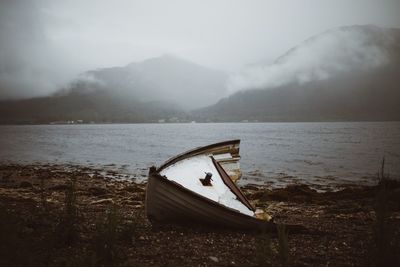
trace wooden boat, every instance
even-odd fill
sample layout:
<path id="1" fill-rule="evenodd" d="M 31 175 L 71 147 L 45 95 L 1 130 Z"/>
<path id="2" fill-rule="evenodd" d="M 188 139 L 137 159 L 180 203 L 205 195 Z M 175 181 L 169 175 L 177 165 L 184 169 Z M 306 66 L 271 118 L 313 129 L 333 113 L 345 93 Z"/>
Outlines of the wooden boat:
<path id="1" fill-rule="evenodd" d="M 218 143 L 194 149 L 179 155 L 168 160 L 158 168 L 150 167 L 146 193 L 146 211 L 148 219 L 152 222 L 172 222 L 188 224 L 199 224 L 250 230 L 267 230 L 273 226 L 272 220 L 267 220 L 265 216 L 261 220 L 259 214 L 234 182 L 241 177 L 239 161 L 240 160 L 239 151 L 240 140 L 232 140 Z"/>

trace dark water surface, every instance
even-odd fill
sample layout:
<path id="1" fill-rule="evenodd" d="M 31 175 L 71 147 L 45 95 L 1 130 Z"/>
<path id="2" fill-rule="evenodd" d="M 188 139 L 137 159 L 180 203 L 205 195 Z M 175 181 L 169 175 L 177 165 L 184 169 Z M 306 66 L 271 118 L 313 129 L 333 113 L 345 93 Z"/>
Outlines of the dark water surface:
<path id="1" fill-rule="evenodd" d="M 207 124 L 122 124 L 100 125 L 46 125 L 24 126 L 0 126 L 0 163 L 38 163 L 75 164 L 96 167 L 113 164 L 111 167 L 138 177 L 143 177 L 151 164 L 159 165 L 168 158 L 191 148 L 229 139 L 241 139 L 241 164 L 244 175 L 242 183 L 270 183 L 276 186 L 288 183 L 299 182 L 327 186 L 346 183 L 366 184 L 374 182 L 382 157 L 386 158 L 386 169 L 392 177 L 400 176 L 400 122 L 348 122 L 346 123 L 229 123 Z"/>

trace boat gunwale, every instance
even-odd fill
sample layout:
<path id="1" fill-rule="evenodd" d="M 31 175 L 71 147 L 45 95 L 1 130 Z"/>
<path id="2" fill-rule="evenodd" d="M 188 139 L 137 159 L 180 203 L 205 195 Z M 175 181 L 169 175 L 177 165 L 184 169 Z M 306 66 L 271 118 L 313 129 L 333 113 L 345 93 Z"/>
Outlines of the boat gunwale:
<path id="1" fill-rule="evenodd" d="M 254 212 L 255 212 L 255 208 L 250 202 L 237 185 L 231 180 L 229 176 L 220 164 L 211 156 L 211 159 L 221 178 L 223 182 L 237 198 L 238 200 L 250 210 Z"/>
<path id="2" fill-rule="evenodd" d="M 240 145 L 240 139 L 235 139 L 233 140 L 223 141 L 205 146 L 197 147 L 177 155 L 171 158 L 166 161 L 160 166 L 158 167 L 156 171 L 160 172 L 164 169 L 172 165 L 177 162 L 195 155 L 201 154 L 201 152 L 206 151 L 215 147 L 218 147 L 230 145 Z"/>

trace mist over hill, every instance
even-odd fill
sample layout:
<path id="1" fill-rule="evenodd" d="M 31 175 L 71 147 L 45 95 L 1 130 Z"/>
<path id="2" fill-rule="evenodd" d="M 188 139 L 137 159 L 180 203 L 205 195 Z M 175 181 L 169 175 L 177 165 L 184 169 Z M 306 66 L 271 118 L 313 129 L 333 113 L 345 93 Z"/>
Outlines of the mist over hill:
<path id="1" fill-rule="evenodd" d="M 160 120 L 187 120 L 187 116 L 184 110 L 202 107 L 215 103 L 226 94 L 225 84 L 227 76 L 222 71 L 213 70 L 171 55 L 166 55 L 150 59 L 137 63 L 132 63 L 126 66 L 93 70 L 83 73 L 67 87 L 50 96 L 19 100 L 6 100 L 0 101 L 0 123 L 46 123 L 56 121 L 78 120 L 100 122 L 156 122 Z"/>
<path id="2" fill-rule="evenodd" d="M 210 121 L 330 121 L 363 120 L 400 120 L 400 30 L 380 28 L 375 26 L 350 26 L 333 29 L 312 37 L 293 48 L 270 64 L 260 63 L 248 65 L 243 71 L 229 76 L 223 72 L 210 69 L 174 56 L 167 55 L 120 67 L 106 68 L 88 71 L 82 74 L 62 90 L 50 96 L 19 100 L 0 100 L 0 123 L 47 123 L 57 121 L 78 120 L 100 122 L 107 122 Z M 232 93 L 227 98 L 229 89 Z"/>
<path id="3" fill-rule="evenodd" d="M 180 109 L 176 108 L 171 103 L 154 101 L 148 102 L 143 102 L 113 94 L 108 91 L 100 89 L 93 91 L 89 91 L 72 90 L 67 94 L 62 94 L 45 97 L 40 97 L 29 99 L 4 101 L 0 101 L 0 124 L 10 124 L 65 123 L 69 121 L 89 123 L 87 122 L 104 123 L 129 123 L 156 122 L 161 118 L 180 117 L 184 117 L 184 113 Z M 77 85 L 81 89 L 82 85 L 78 83 Z"/>
<path id="4" fill-rule="evenodd" d="M 94 70 L 86 72 L 79 77 L 78 81 L 88 88 L 98 88 L 110 91 L 113 94 L 130 98 L 143 102 L 156 101 L 161 101 L 173 104 L 177 107 L 187 110 L 207 106 L 215 103 L 221 98 L 226 95 L 226 89 L 225 85 L 227 76 L 224 72 L 210 69 L 197 64 L 172 55 L 163 55 L 163 56 L 146 60 L 142 62 L 129 64 L 123 67 L 117 67 Z"/>
<path id="5" fill-rule="evenodd" d="M 230 90 L 235 91 L 247 89 L 262 89 L 273 88 L 293 83 L 300 84 L 306 83 L 312 81 L 324 80 L 354 71 L 366 71 L 393 63 L 399 58 L 400 30 L 383 28 L 371 25 L 354 26 L 346 26 L 335 28 L 309 38 L 291 49 L 278 58 L 271 64 L 266 64 L 260 63 L 251 65 L 235 75 L 231 75 L 229 82 Z"/>
<path id="6" fill-rule="evenodd" d="M 196 111 L 199 120 L 226 121 L 256 120 L 261 121 L 315 121 L 358 120 L 400 120 L 400 29 L 385 29 L 369 25 L 337 28 L 310 38 L 289 51 L 269 65 L 255 64 L 230 79 L 230 89 L 237 92 L 213 105 Z"/>

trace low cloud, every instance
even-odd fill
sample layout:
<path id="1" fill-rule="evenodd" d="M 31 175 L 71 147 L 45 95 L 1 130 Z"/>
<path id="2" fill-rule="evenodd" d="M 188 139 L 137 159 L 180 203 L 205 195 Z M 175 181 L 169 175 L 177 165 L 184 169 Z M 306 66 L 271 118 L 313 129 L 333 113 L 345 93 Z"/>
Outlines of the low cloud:
<path id="1" fill-rule="evenodd" d="M 72 75 L 68 75 L 68 71 L 61 61 L 51 43 L 46 37 L 41 22 L 41 10 L 37 7 L 33 1 L 11 0 L 0 1 L 0 34 L 1 38 L 0 47 L 0 98 L 4 99 L 36 96 L 50 93 L 69 79 Z"/>
<path id="2" fill-rule="evenodd" d="M 228 82 L 228 87 L 231 92 L 247 89 L 258 88 L 273 88 L 289 84 L 303 84 L 312 81 L 324 80 L 342 73 L 347 73 L 351 71 L 360 71 L 370 69 L 387 64 L 390 59 L 388 48 L 395 44 L 396 40 L 387 30 L 372 26 L 355 26 L 351 27 L 343 27 L 329 31 L 307 40 L 284 55 L 276 60 L 273 64 L 267 65 L 254 65 L 245 69 L 238 73 L 231 76 Z"/>

